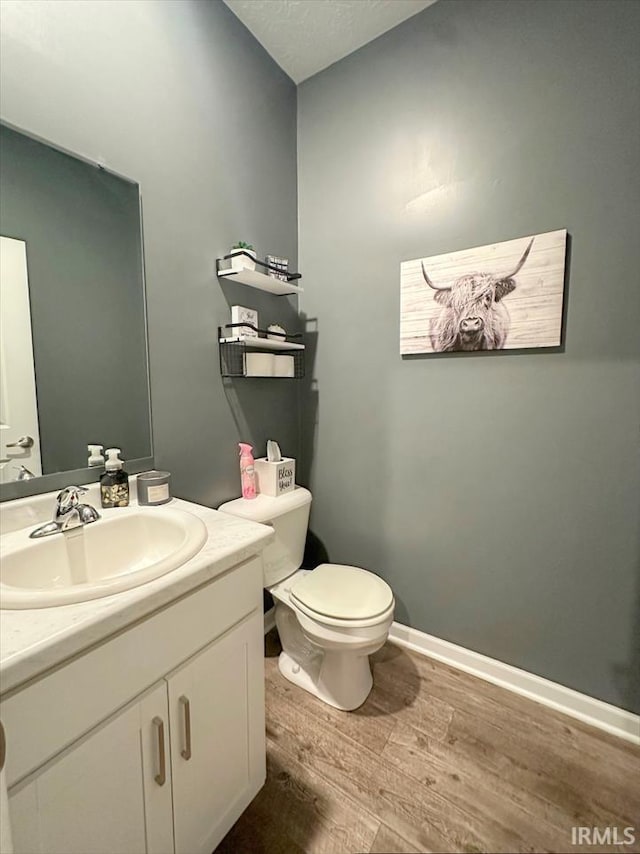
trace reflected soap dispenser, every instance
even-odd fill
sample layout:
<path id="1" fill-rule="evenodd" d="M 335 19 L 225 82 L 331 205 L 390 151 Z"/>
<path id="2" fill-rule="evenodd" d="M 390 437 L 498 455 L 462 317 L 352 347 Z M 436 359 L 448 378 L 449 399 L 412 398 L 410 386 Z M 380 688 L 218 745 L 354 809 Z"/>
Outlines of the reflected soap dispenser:
<path id="1" fill-rule="evenodd" d="M 101 504 L 103 508 L 125 507 L 129 505 L 129 478 L 123 467 L 123 463 L 119 456 L 122 451 L 118 448 L 108 448 L 106 452 L 105 472 L 100 481 Z"/>
<path id="2" fill-rule="evenodd" d="M 105 459 L 103 453 L 103 446 L 96 444 L 88 444 L 88 467 L 104 467 Z"/>

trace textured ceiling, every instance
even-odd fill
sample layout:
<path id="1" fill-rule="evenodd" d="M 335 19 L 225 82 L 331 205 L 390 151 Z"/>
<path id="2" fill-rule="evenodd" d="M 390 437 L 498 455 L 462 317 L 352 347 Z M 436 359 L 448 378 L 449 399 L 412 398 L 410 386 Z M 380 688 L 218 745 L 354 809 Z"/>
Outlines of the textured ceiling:
<path id="1" fill-rule="evenodd" d="M 226 4 L 246 26 L 273 58 L 295 82 L 299 83 L 342 58 L 428 6 L 437 0 L 223 0 Z"/>

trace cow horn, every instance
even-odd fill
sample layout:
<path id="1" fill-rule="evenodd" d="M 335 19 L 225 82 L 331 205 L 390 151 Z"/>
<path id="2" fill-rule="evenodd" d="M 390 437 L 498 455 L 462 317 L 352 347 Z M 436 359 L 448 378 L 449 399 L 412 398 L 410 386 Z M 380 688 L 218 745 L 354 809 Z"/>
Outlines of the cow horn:
<path id="1" fill-rule="evenodd" d="M 527 259 L 529 254 L 535 238 L 532 238 L 529 243 L 522 256 L 520 260 L 513 271 L 513 272 L 502 278 L 507 279 L 515 277 L 522 267 Z"/>
<path id="2" fill-rule="evenodd" d="M 424 262 L 421 262 L 423 276 L 427 285 L 431 288 L 438 291 L 451 290 L 448 286 L 434 284 L 427 274 L 424 266 Z"/>

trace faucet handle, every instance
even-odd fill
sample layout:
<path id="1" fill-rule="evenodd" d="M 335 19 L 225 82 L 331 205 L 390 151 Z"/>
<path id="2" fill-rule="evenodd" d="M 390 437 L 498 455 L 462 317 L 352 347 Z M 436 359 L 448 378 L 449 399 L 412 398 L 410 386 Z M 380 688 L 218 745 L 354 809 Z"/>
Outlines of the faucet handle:
<path id="1" fill-rule="evenodd" d="M 79 497 L 87 492 L 86 488 L 71 485 L 66 487 L 57 495 L 56 502 L 56 516 L 63 515 L 69 512 L 79 504 Z"/>
<path id="2" fill-rule="evenodd" d="M 58 500 L 64 500 L 68 496 L 71 498 L 76 498 L 81 495 L 85 494 L 87 491 L 87 487 L 81 487 L 73 485 L 69 485 L 60 492 L 57 497 Z"/>

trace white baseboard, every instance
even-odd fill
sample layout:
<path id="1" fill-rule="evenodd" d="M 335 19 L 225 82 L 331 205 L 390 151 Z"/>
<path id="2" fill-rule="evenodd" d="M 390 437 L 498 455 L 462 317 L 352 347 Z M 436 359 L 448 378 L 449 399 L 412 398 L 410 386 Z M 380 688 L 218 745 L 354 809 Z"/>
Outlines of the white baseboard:
<path id="1" fill-rule="evenodd" d="M 264 630 L 265 636 L 276 625 L 275 620 L 275 606 L 272 606 L 264 615 Z"/>
<path id="2" fill-rule="evenodd" d="M 447 664 L 542 704 L 634 743 L 640 746 L 640 716 L 536 675 L 396 622 L 393 622 L 388 639 L 394 643 Z"/>

